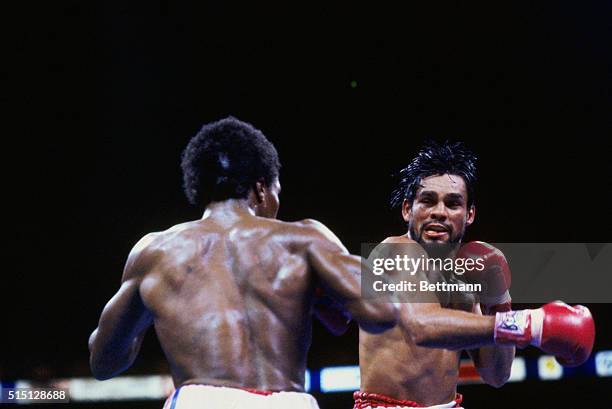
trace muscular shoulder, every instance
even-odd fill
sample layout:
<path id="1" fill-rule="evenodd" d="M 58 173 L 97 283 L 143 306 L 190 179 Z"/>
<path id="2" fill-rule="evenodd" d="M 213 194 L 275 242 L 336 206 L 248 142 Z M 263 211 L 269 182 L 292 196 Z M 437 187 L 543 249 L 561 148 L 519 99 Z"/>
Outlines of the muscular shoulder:
<path id="1" fill-rule="evenodd" d="M 340 247 L 345 250 L 345 248 L 339 238 L 326 226 L 322 223 L 316 220 L 312 219 L 305 219 L 295 223 L 305 236 L 312 241 L 317 242 L 326 242 Z"/>
<path id="2" fill-rule="evenodd" d="M 312 219 L 303 219 L 303 220 L 291 223 L 295 227 L 307 233 L 316 234 L 328 234 L 332 232 L 322 223 L 316 220 Z"/>
<path id="3" fill-rule="evenodd" d="M 388 237 L 384 240 L 374 249 L 373 253 L 379 256 L 394 257 L 398 255 L 403 256 L 418 257 L 426 255 L 426 253 L 422 246 L 415 241 L 411 239 L 406 235 L 400 236 L 392 236 Z"/>
<path id="4" fill-rule="evenodd" d="M 157 250 L 158 244 L 162 238 L 162 233 L 158 232 L 153 232 L 145 235 L 133 246 L 128 257 L 124 270 L 123 281 L 134 278 L 142 278 L 150 268 L 154 261 L 159 255 L 159 251 Z"/>
<path id="5" fill-rule="evenodd" d="M 382 243 L 397 244 L 405 243 L 406 244 L 411 243 L 415 243 L 417 242 L 404 235 L 400 236 L 391 236 L 382 241 Z"/>
<path id="6" fill-rule="evenodd" d="M 289 222 L 267 219 L 265 223 L 269 226 L 271 232 L 277 241 L 281 241 L 285 243 L 295 250 L 303 250 L 308 248 L 313 245 L 320 246 L 329 247 L 330 250 L 347 251 L 343 244 L 333 232 L 322 223 L 313 219 L 306 219 L 294 222 Z"/>
<path id="7" fill-rule="evenodd" d="M 142 278 L 157 266 L 163 265 L 173 259 L 176 252 L 183 252 L 187 248 L 193 248 L 190 244 L 194 241 L 195 231 L 195 226 L 193 222 L 189 222 L 173 226 L 166 230 L 162 231 L 149 233 L 142 237 L 133 247 L 128 257 L 124 271 L 124 280 L 130 278 Z"/>

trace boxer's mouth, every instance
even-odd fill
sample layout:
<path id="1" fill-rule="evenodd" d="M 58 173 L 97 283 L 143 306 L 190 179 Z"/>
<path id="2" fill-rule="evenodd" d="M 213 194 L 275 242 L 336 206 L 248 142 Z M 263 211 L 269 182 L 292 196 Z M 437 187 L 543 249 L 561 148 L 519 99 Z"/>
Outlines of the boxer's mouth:
<path id="1" fill-rule="evenodd" d="M 444 225 L 435 223 L 431 223 L 426 226 L 423 230 L 424 234 L 429 238 L 435 239 L 439 239 L 450 234 L 450 229 Z"/>

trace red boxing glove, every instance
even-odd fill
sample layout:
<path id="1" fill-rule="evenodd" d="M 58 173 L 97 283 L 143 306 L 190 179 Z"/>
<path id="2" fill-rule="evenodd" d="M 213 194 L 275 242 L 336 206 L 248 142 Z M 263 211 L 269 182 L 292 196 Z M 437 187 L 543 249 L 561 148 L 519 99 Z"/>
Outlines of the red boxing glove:
<path id="1" fill-rule="evenodd" d="M 547 353 L 553 354 L 562 365 L 569 366 L 578 366 L 585 362 L 591 354 L 594 342 L 595 332 L 594 320 L 588 308 L 580 305 L 570 306 L 560 301 L 556 301 L 534 310 L 522 310 L 497 313 L 494 332 L 495 342 L 499 344 L 514 344 L 522 348 L 532 344 Z"/>
<path id="2" fill-rule="evenodd" d="M 497 312 L 509 311 L 511 308 L 511 298 L 509 293 L 509 289 L 511 284 L 511 273 L 507 260 L 501 251 L 488 243 L 476 241 L 463 244 L 456 254 L 456 259 L 472 259 L 477 261 L 470 269 L 466 265 L 464 276 L 468 282 L 479 283 L 483 284 L 483 291 L 480 296 L 481 307 L 484 314 L 494 314 Z M 483 269 L 478 267 L 483 265 Z"/>

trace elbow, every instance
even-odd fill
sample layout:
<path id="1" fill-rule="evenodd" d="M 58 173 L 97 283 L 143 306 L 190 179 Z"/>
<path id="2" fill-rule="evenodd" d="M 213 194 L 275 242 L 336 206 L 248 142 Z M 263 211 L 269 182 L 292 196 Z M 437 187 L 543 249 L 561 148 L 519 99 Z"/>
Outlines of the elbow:
<path id="1" fill-rule="evenodd" d="M 384 332 L 394 327 L 398 322 L 398 310 L 395 304 L 379 302 L 370 306 L 367 313 L 363 318 L 358 321 L 360 327 L 365 331 L 370 333 L 377 334 Z"/>
<path id="2" fill-rule="evenodd" d="M 508 380 L 509 379 L 505 379 L 495 382 L 490 382 L 488 383 L 489 385 L 494 387 L 495 388 L 500 388 L 506 384 Z"/>
<path id="3" fill-rule="evenodd" d="M 409 335 L 410 340 L 417 346 L 422 347 L 435 348 L 440 347 L 434 338 L 425 330 L 421 332 L 410 332 Z M 449 347 L 448 347 L 444 349 L 454 349 Z"/>
<path id="4" fill-rule="evenodd" d="M 95 359 L 93 352 L 90 356 L 90 368 L 91 372 L 95 379 L 102 381 L 112 378 L 114 374 L 102 365 L 99 361 Z"/>
<path id="5" fill-rule="evenodd" d="M 438 329 L 435 324 L 430 321 L 426 315 L 422 315 L 424 316 L 412 317 L 407 321 L 409 322 L 403 321 L 405 337 L 415 345 L 420 347 L 435 348 L 442 348 L 450 350 L 459 350 L 464 349 L 463 344 L 451 342 L 448 338 L 439 333 Z"/>
<path id="6" fill-rule="evenodd" d="M 92 366 L 91 371 L 95 379 L 101 381 L 107 380 L 112 378 L 113 376 L 110 374 L 102 372 L 95 370 Z"/>
<path id="7" fill-rule="evenodd" d="M 487 384 L 495 388 L 500 388 L 506 384 L 509 380 L 511 375 L 511 366 L 505 366 L 496 368 L 490 367 L 485 367 L 487 368 L 477 366 L 477 370 L 483 381 Z"/>
<path id="8" fill-rule="evenodd" d="M 437 346 L 435 338 L 431 332 L 431 326 L 427 323 L 423 317 L 417 317 L 411 316 L 409 319 L 404 321 L 405 332 L 410 341 L 417 346 L 422 347 L 435 347 Z"/>
<path id="9" fill-rule="evenodd" d="M 127 367 L 123 367 L 116 365 L 117 361 L 108 359 L 105 363 L 102 359 L 97 359 L 93 353 L 92 353 L 90 357 L 90 368 L 91 372 L 95 379 L 102 381 L 107 380 L 121 373 L 127 369 Z"/>
<path id="10" fill-rule="evenodd" d="M 484 382 L 493 387 L 499 388 L 506 384 L 509 380 L 511 376 L 512 368 L 512 364 L 514 357 L 514 348 L 511 348 L 512 352 L 512 355 L 492 366 L 486 368 L 482 368 L 477 366 L 479 373 Z M 482 361 L 481 363 L 478 365 L 482 365 Z"/>
<path id="11" fill-rule="evenodd" d="M 418 317 L 411 317 L 406 326 L 406 331 L 410 340 L 417 346 L 428 347 L 431 343 L 431 339 L 427 331 L 428 329 L 426 324 Z"/>
<path id="12" fill-rule="evenodd" d="M 486 377 L 487 378 L 483 377 L 483 380 L 489 385 L 495 388 L 500 388 L 505 385 L 508 381 L 510 377 L 510 373 L 499 375 L 498 375 Z"/>
<path id="13" fill-rule="evenodd" d="M 96 340 L 98 329 L 96 328 L 92 333 L 89 338 L 88 343 L 88 348 L 90 352 L 89 364 L 92 375 L 98 380 L 104 380 L 108 379 L 112 377 L 104 368 L 100 361 L 96 346 Z"/>
<path id="14" fill-rule="evenodd" d="M 117 375 L 127 369 L 127 366 L 122 367 L 120 364 L 123 360 L 113 354 L 109 354 L 108 351 L 103 351 L 94 343 L 90 342 L 90 355 L 89 364 L 92 375 L 98 380 L 107 380 Z"/>

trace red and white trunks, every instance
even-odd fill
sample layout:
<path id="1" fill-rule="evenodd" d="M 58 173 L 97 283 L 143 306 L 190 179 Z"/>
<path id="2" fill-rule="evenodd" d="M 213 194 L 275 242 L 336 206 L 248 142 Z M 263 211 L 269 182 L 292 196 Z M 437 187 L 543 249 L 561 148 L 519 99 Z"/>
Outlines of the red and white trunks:
<path id="1" fill-rule="evenodd" d="M 278 409 L 282 408 L 301 409 L 319 409 L 317 402 L 311 394 L 296 392 L 278 392 L 262 391 L 245 388 L 245 389 L 194 384 L 181 386 L 166 400 L 163 409 L 243 409 Z"/>
<path id="2" fill-rule="evenodd" d="M 455 399 L 445 404 L 430 406 L 426 407 L 421 405 L 416 402 L 408 400 L 402 400 L 396 399 L 380 394 L 357 391 L 353 393 L 354 403 L 355 401 L 353 409 L 370 409 L 383 408 L 394 409 L 417 408 L 426 408 L 430 409 L 447 408 L 457 408 L 462 409 L 461 404 L 463 398 L 461 394 L 457 394 Z"/>

